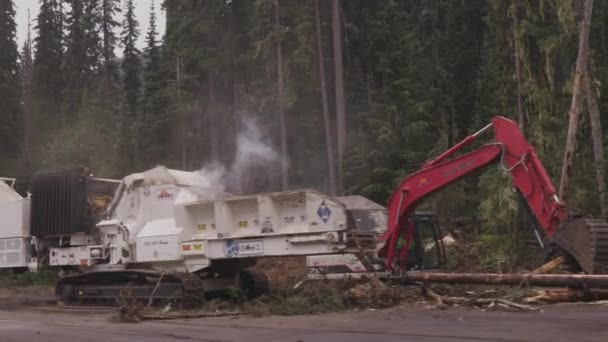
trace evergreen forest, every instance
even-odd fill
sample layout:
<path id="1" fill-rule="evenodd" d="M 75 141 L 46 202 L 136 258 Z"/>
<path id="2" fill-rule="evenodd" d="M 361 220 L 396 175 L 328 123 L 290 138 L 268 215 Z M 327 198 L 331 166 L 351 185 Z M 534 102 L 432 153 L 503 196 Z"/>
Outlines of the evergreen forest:
<path id="1" fill-rule="evenodd" d="M 84 165 L 99 177 L 119 178 L 160 165 L 179 170 L 199 170 L 219 179 L 229 192 L 239 194 L 313 187 L 337 195 L 360 194 L 384 205 L 399 181 L 468 135 L 486 126 L 494 115 L 503 115 L 517 121 L 558 188 L 567 148 L 571 148 L 567 200 L 570 206 L 599 216 L 604 214 L 605 131 L 608 109 L 608 1 L 588 0 L 87 0 L 39 0 L 39 14 L 31 20 L 26 41 L 17 41 L 14 0 L 1 0 L 0 11 L 0 175 L 27 180 L 37 170 Z M 520 206 L 507 174 L 495 165 L 430 197 L 422 206 L 436 212 L 440 218 L 473 217 L 487 223 L 490 230 L 517 237 Z M 135 15 L 135 5 L 150 7 L 149 29 L 143 33 Z M 162 8 L 166 16 L 166 32 L 160 32 L 154 8 Z M 144 36 L 146 45 L 136 43 Z"/>

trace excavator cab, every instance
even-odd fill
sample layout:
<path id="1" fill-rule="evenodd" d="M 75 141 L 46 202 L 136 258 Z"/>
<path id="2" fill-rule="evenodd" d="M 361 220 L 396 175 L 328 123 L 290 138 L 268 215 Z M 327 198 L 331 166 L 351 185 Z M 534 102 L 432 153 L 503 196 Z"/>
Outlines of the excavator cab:
<path id="1" fill-rule="evenodd" d="M 406 264 L 406 270 L 419 270 L 440 269 L 444 264 L 445 250 L 440 235 L 435 215 L 431 212 L 426 212 L 418 211 L 410 218 L 410 223 L 414 225 L 412 240 L 408 249 Z M 404 230 L 396 248 L 397 255 L 404 255 L 400 252 L 405 248 L 406 233 Z M 398 264 L 401 260 L 397 257 L 394 262 Z"/>
<path id="2" fill-rule="evenodd" d="M 358 248 L 354 248 L 351 253 L 307 256 L 307 278 L 312 279 L 339 279 L 369 277 L 376 276 L 380 278 L 388 277 L 390 275 L 385 266 L 386 259 L 378 257 L 376 249 L 364 251 L 357 251 Z M 445 253 L 435 216 L 432 212 L 416 212 L 409 221 L 414 225 L 414 233 L 408 250 L 407 265 L 408 271 L 438 269 L 443 266 Z M 373 240 L 384 245 L 384 227 L 380 230 L 373 229 L 368 225 L 357 225 L 356 231 L 352 233 L 360 237 L 365 236 L 369 240 Z M 398 247 L 400 252 L 404 244 Z M 404 235 L 402 241 L 406 241 Z M 396 264 L 400 260 L 394 260 Z"/>

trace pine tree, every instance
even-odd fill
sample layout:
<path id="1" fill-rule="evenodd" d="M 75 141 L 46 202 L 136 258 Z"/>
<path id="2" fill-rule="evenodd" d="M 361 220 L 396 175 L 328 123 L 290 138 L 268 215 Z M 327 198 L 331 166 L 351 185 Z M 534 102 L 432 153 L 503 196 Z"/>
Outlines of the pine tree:
<path id="1" fill-rule="evenodd" d="M 133 0 L 128 0 L 125 5 L 126 10 L 124 19 L 122 25 L 122 31 L 123 59 L 122 63 L 123 75 L 123 87 L 124 97 L 123 108 L 122 129 L 123 149 L 126 149 L 128 160 L 133 161 L 136 156 L 136 152 L 133 147 L 134 142 L 131 136 L 133 125 L 137 118 L 142 85 L 140 77 L 141 67 L 141 54 L 136 45 L 139 34 L 138 23 L 135 17 Z"/>
<path id="2" fill-rule="evenodd" d="M 115 29 L 121 25 L 116 18 L 116 15 L 121 12 L 120 4 L 120 0 L 101 0 L 101 25 L 102 45 L 103 63 L 104 85 L 107 94 L 109 93 L 117 77 L 117 70 L 115 50 L 117 39 Z"/>
<path id="3" fill-rule="evenodd" d="M 18 153 L 20 134 L 21 129 L 20 118 L 19 92 L 20 86 L 18 56 L 18 50 L 16 40 L 15 8 L 12 0 L 0 1 L 0 98 L 2 99 L 0 107 L 0 150 L 1 160 L 7 158 L 11 159 L 17 157 Z M 3 170 L 7 170 L 8 161 L 0 161 Z"/>
<path id="4" fill-rule="evenodd" d="M 62 110 L 63 114 L 67 117 L 73 117 L 77 115 L 79 111 L 90 70 L 87 68 L 90 61 L 89 51 L 87 42 L 88 38 L 86 29 L 89 25 L 85 23 L 85 10 L 86 0 L 66 0 L 71 10 L 66 15 L 65 22 L 67 31 L 66 42 L 65 41 L 66 49 L 64 60 L 64 73 L 66 85 L 64 96 L 65 99 Z"/>
<path id="5" fill-rule="evenodd" d="M 33 86 L 32 82 L 33 74 L 33 45 L 31 33 L 31 22 L 30 13 L 28 9 L 28 28 L 26 41 L 24 42 L 20 57 L 21 63 L 20 67 L 21 73 L 21 88 L 22 92 L 21 96 L 23 124 L 23 134 L 21 154 L 25 170 L 29 171 L 31 163 L 32 153 L 32 141 L 34 124 L 33 115 Z"/>
<path id="6" fill-rule="evenodd" d="M 84 4 L 83 20 L 84 30 L 84 44 L 86 51 L 86 60 L 85 65 L 86 77 L 85 81 L 88 88 L 93 85 L 93 79 L 105 65 L 105 59 L 101 58 L 104 56 L 103 46 L 101 27 L 103 17 L 102 13 L 101 0 L 83 0 Z"/>
<path id="7" fill-rule="evenodd" d="M 36 100 L 34 112 L 38 122 L 33 126 L 47 126 L 49 122 L 56 120 L 60 113 L 64 84 L 62 64 L 63 58 L 63 50 L 62 15 L 61 2 L 58 0 L 42 0 L 39 14 L 38 14 L 36 27 L 37 35 L 34 41 L 35 49 L 33 67 L 33 93 Z"/>
<path id="8" fill-rule="evenodd" d="M 156 10 L 154 1 L 151 1 L 150 12 L 149 26 L 146 37 L 146 47 L 144 51 L 145 63 L 143 75 L 143 106 L 138 117 L 136 132 L 137 132 L 136 139 L 137 150 L 141 151 L 143 167 L 153 166 L 153 164 L 159 160 L 164 160 L 163 156 L 166 152 L 170 142 L 170 136 L 167 132 L 168 117 L 167 110 L 168 103 L 167 94 L 166 69 L 163 64 L 162 51 L 158 41 L 157 23 Z"/>

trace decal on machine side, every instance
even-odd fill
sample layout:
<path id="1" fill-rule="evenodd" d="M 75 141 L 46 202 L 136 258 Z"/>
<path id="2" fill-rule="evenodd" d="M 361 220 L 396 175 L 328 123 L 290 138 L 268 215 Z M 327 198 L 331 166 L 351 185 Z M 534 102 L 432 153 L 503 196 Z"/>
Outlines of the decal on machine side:
<path id="1" fill-rule="evenodd" d="M 317 211 L 317 215 L 320 217 L 323 222 L 323 223 L 327 223 L 330 218 L 332 213 L 330 209 L 325 203 L 323 200 Z"/>
<path id="2" fill-rule="evenodd" d="M 226 240 L 224 248 L 224 254 L 228 257 L 244 257 L 249 256 L 262 255 L 264 251 L 263 246 L 263 241 L 261 240 L 244 241 Z"/>
<path id="3" fill-rule="evenodd" d="M 156 191 L 156 198 L 160 200 L 170 200 L 174 198 L 175 196 L 175 194 L 165 189 L 160 190 Z"/>

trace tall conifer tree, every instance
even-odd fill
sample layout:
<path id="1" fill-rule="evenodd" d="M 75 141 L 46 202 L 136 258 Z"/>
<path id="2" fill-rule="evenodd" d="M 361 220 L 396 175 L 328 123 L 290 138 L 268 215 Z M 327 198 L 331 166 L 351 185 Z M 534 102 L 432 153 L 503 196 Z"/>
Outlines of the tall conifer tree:
<path id="1" fill-rule="evenodd" d="M 18 156 L 20 125 L 20 117 L 19 92 L 20 86 L 18 56 L 18 50 L 16 40 L 16 33 L 15 10 L 13 0 L 0 1 L 0 100 L 0 142 L 0 160 L 7 157 L 14 157 Z"/>
<path id="2" fill-rule="evenodd" d="M 123 78 L 123 88 L 124 98 L 122 135 L 123 141 L 123 146 L 126 150 L 128 156 L 131 161 L 136 157 L 136 152 L 133 147 L 137 142 L 133 140 L 133 124 L 137 117 L 141 95 L 142 82 L 140 77 L 141 67 L 141 54 L 136 45 L 139 34 L 139 25 L 136 19 L 134 4 L 133 0 L 128 0 L 125 5 L 125 16 L 122 25 L 122 31 L 121 38 L 123 49 L 123 58 L 122 62 Z M 137 139 L 137 134 L 134 139 Z"/>

